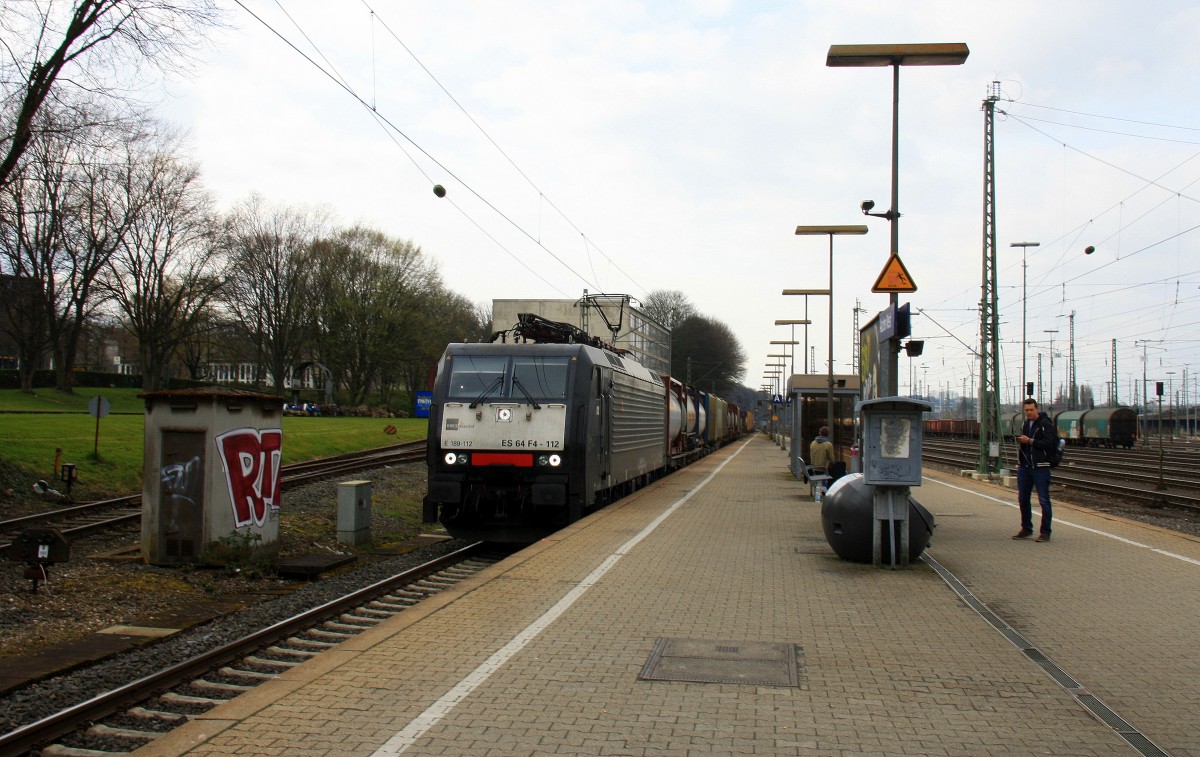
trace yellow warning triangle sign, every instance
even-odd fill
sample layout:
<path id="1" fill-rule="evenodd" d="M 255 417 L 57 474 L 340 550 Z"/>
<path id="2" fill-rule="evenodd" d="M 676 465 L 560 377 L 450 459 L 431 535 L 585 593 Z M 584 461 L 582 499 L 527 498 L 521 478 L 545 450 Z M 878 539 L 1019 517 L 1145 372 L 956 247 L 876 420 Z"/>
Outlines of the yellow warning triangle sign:
<path id="1" fill-rule="evenodd" d="M 898 255 L 892 254 L 873 286 L 872 291 L 878 293 L 909 293 L 917 291 L 917 287 Z"/>

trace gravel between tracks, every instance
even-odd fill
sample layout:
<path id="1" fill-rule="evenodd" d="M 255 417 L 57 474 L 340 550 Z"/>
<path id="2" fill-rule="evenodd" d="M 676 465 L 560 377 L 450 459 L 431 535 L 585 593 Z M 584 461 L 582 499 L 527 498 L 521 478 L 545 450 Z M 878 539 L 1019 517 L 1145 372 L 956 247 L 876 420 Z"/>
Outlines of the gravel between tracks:
<path id="1" fill-rule="evenodd" d="M 41 718 L 72 704 L 235 639 L 263 627 L 464 546 L 457 540 L 438 542 L 395 557 L 371 561 L 360 560 L 357 567 L 307 583 L 223 571 L 157 568 L 134 562 L 113 562 L 86 557 L 131 540 L 128 535 L 91 540 L 73 551 L 71 563 L 53 567 L 49 594 L 43 586 L 36 595 L 30 592 L 30 582 L 22 577 L 24 564 L 0 562 L 0 588 L 4 593 L 0 616 L 0 656 L 31 652 L 55 642 L 73 639 L 107 627 L 130 622 L 170 606 L 220 596 L 252 599 L 255 603 L 162 640 L 81 669 L 0 697 L 0 733 Z M 285 555 L 347 550 L 336 541 L 336 482 L 323 482 L 288 490 L 283 504 L 291 518 L 281 519 L 280 553 Z M 420 533 L 420 526 L 397 518 L 388 504 L 423 496 L 425 487 L 424 465 L 406 465 L 372 471 L 362 476 L 373 481 L 372 530 L 377 542 L 404 540 Z"/>

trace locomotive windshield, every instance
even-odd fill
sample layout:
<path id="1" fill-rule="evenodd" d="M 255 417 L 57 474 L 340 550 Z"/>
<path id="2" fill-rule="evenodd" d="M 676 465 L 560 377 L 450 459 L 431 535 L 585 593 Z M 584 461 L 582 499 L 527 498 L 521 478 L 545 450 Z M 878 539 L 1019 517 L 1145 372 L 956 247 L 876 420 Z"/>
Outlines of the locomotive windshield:
<path id="1" fill-rule="evenodd" d="M 452 369 L 448 391 L 448 399 L 472 401 L 486 391 L 493 396 L 499 395 L 499 381 L 505 376 L 508 358 L 499 356 L 482 356 L 460 355 L 451 360 Z"/>
<path id="2" fill-rule="evenodd" d="M 562 400 L 566 398 L 568 363 L 568 358 L 517 357 L 513 359 L 513 378 L 536 398 L 546 400 Z"/>
<path id="3" fill-rule="evenodd" d="M 527 400 L 527 395 L 533 399 L 554 402 L 566 399 L 570 359 L 566 357 L 456 355 L 451 362 L 451 372 L 447 395 L 448 400 L 469 402 L 505 399 Z M 514 388 L 514 378 L 518 387 Z"/>

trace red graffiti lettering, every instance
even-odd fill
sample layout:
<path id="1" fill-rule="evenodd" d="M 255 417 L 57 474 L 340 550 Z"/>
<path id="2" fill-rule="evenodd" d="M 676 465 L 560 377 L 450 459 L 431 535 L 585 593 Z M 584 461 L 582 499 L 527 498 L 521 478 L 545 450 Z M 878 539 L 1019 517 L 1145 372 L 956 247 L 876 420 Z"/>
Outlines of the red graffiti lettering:
<path id="1" fill-rule="evenodd" d="M 269 511 L 279 511 L 281 486 L 280 477 L 282 434 L 280 429 L 259 429 L 245 428 L 233 430 L 217 436 L 215 440 L 223 466 L 234 515 L 235 528 L 253 524 L 260 526 L 265 522 Z"/>

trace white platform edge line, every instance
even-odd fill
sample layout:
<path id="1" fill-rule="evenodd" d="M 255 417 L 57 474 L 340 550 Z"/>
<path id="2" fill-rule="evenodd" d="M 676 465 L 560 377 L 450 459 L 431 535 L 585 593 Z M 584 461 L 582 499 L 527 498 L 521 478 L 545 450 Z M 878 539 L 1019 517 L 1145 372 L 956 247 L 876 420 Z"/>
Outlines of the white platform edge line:
<path id="1" fill-rule="evenodd" d="M 548 610 L 515 636 L 373 753 L 377 757 L 403 754 L 454 709 L 462 701 L 488 680 L 491 676 L 565 612 L 640 542 L 648 536 L 672 514 L 709 483 L 752 441 L 752 436 L 696 486 L 673 503 L 638 533 L 618 548 Z"/>

